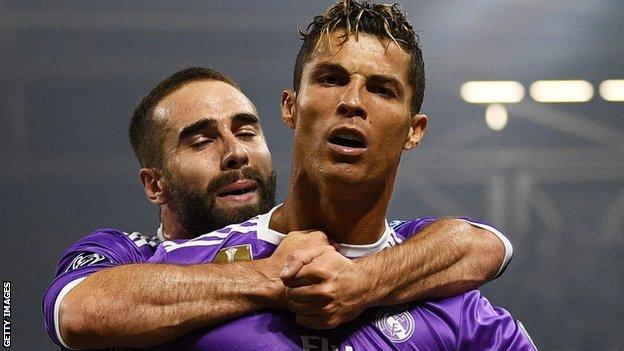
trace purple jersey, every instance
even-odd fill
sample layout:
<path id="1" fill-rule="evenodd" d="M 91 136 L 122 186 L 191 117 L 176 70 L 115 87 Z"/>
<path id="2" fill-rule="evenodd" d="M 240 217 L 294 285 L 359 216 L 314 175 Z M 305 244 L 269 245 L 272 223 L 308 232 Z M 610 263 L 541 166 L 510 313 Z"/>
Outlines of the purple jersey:
<path id="1" fill-rule="evenodd" d="M 127 233 L 111 229 L 100 229 L 81 239 L 64 252 L 56 270 L 55 278 L 46 291 L 43 301 L 43 308 L 46 330 L 51 339 L 58 345 L 67 347 L 60 337 L 58 325 L 58 316 L 60 301 L 70 290 L 89 275 L 102 269 L 123 264 L 146 262 L 155 252 L 157 245 L 161 242 L 156 235 L 152 237 L 147 237 L 137 232 Z"/>
<path id="2" fill-rule="evenodd" d="M 355 350 L 536 350 L 521 325 L 517 322 L 503 309 L 493 307 L 476 290 L 451 298 L 421 302 L 400 306 L 369 309 L 353 321 L 332 330 L 313 330 L 295 324 L 295 315 L 287 311 L 265 310 L 210 328 L 200 330 L 172 342 L 152 349 L 157 350 L 336 350 L 344 351 Z M 232 225 L 187 241 L 164 242 L 149 261 L 187 264 L 260 259 L 270 256 L 285 235 L 269 229 L 268 224 L 273 210 L 241 224 Z M 396 231 L 387 224 L 384 233 L 376 243 L 365 245 L 341 245 L 341 253 L 350 258 L 361 257 L 401 243 L 433 220 L 429 218 L 407 222 L 394 222 Z"/>

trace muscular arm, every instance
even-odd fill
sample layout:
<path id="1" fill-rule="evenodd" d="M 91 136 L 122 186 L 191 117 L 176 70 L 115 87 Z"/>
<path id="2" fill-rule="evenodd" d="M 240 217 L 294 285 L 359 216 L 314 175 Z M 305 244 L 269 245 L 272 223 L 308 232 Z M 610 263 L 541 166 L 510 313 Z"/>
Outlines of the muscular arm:
<path id="1" fill-rule="evenodd" d="M 372 255 L 351 261 L 336 253 L 328 253 L 309 260 L 305 252 L 300 252 L 296 262 L 288 263 L 293 269 L 282 276 L 291 311 L 297 313 L 297 323 L 313 328 L 331 328 L 355 318 L 366 308 L 383 305 L 394 305 L 417 300 L 452 296 L 478 287 L 494 277 L 501 267 L 505 254 L 505 248 L 501 240 L 491 232 L 461 220 L 443 219 L 432 223 L 404 243 Z"/>
<path id="2" fill-rule="evenodd" d="M 284 288 L 277 277 L 276 267 L 272 267 L 269 260 L 248 261 L 229 264 L 209 264 L 182 266 L 159 264 L 129 264 L 101 270 L 89 276 L 70 291 L 61 301 L 59 318 L 60 331 L 64 341 L 73 348 L 142 347 L 157 345 L 181 336 L 201 327 L 237 317 L 271 305 Z"/>
<path id="3" fill-rule="evenodd" d="M 67 345 L 73 348 L 147 347 L 167 342 L 200 328 L 248 314 L 263 308 L 287 308 L 283 285 L 278 276 L 288 255 L 305 247 L 312 258 L 328 251 L 335 252 L 324 234 L 317 232 L 299 232 L 288 235 L 270 258 L 253 261 L 218 264 L 213 263 L 189 265 L 153 264 L 128 264 L 104 269 L 90 275 L 66 294 L 60 304 L 59 323 L 61 336 Z"/>
<path id="4" fill-rule="evenodd" d="M 489 231 L 475 226 L 465 221 L 453 219 L 442 219 L 434 222 L 404 243 L 374 255 L 362 258 L 355 263 L 361 275 L 375 278 L 368 304 L 372 306 L 400 304 L 417 300 L 448 297 L 477 288 L 492 279 L 498 272 L 504 259 L 505 249 L 501 240 Z"/>

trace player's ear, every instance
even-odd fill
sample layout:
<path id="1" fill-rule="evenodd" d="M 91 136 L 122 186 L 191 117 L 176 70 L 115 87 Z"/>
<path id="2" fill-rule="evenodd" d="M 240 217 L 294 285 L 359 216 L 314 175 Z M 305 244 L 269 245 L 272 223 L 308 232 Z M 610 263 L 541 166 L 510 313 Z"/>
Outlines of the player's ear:
<path id="1" fill-rule="evenodd" d="M 139 177 L 143 187 L 144 191 L 150 202 L 159 205 L 167 204 L 168 200 L 166 188 L 166 183 L 161 174 L 161 172 L 153 168 L 142 168 L 139 173 Z"/>
<path id="2" fill-rule="evenodd" d="M 294 129 L 296 124 L 295 115 L 295 111 L 296 93 L 291 90 L 283 90 L 281 97 L 281 110 L 282 120 L 286 126 L 290 128 L 290 129 Z"/>
<path id="3" fill-rule="evenodd" d="M 411 117 L 410 126 L 406 142 L 404 144 L 403 149 L 408 150 L 412 149 L 418 145 L 422 139 L 425 133 L 427 125 L 428 120 L 426 115 L 422 114 L 416 114 Z"/>

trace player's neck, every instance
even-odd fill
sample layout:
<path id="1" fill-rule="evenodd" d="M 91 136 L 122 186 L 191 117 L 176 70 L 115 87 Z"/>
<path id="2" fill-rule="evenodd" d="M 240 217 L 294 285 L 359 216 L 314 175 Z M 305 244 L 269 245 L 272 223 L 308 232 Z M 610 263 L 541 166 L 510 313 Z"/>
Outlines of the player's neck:
<path id="1" fill-rule="evenodd" d="M 160 212 L 162 227 L 163 225 L 163 231 L 166 240 L 186 239 L 191 237 L 183 228 L 179 219 L 175 212 L 165 205 L 166 206 L 161 206 L 161 212 Z"/>
<path id="2" fill-rule="evenodd" d="M 333 182 L 316 182 L 305 176 L 300 175 L 292 177 L 288 195 L 283 205 L 274 212 L 270 222 L 270 228 L 283 233 L 287 233 L 294 230 L 320 229 L 336 242 L 362 245 L 376 242 L 385 230 L 385 216 L 392 191 L 393 183 L 381 182 L 374 184 L 337 184 Z"/>

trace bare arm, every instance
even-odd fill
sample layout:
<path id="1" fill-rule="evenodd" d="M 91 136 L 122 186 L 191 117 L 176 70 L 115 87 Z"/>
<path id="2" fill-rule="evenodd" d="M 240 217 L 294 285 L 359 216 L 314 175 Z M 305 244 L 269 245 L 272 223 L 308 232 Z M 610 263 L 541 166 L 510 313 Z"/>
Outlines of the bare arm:
<path id="1" fill-rule="evenodd" d="M 336 253 L 329 252 L 312 260 L 300 259 L 307 254 L 301 251 L 297 257 L 298 263 L 289 263 L 294 269 L 282 275 L 291 311 L 297 313 L 297 323 L 314 328 L 331 328 L 355 318 L 366 308 L 383 305 L 394 305 L 417 300 L 452 296 L 475 288 L 485 283 L 498 272 L 505 254 L 505 248 L 500 239 L 490 232 L 460 220 L 445 219 L 436 221 L 402 244 L 370 256 L 351 261 Z"/>
<path id="2" fill-rule="evenodd" d="M 206 325 L 216 323 L 252 312 L 268 305 L 280 294 L 283 288 L 272 268 L 268 259 L 259 261 L 183 266 L 156 264 L 131 264 L 105 269 L 91 275 L 70 291 L 61 301 L 59 321 L 61 334 L 65 342 L 73 348 L 140 347 L 147 347 L 166 342 Z"/>
<path id="3" fill-rule="evenodd" d="M 356 264 L 361 273 L 377 279 L 373 287 L 374 291 L 368 304 L 373 306 L 398 304 L 425 299 L 448 297 L 474 289 L 486 283 L 496 275 L 504 259 L 505 249 L 500 239 L 490 232 L 460 220 L 450 219 L 442 219 L 431 224 L 403 244 L 389 249 L 372 256 L 362 258 Z"/>
<path id="4" fill-rule="evenodd" d="M 200 328 L 248 314 L 263 308 L 286 308 L 283 285 L 279 276 L 286 258 L 292 252 L 306 248 L 313 258 L 327 251 L 335 251 L 322 233 L 300 232 L 286 238 L 270 258 L 254 261 L 219 264 L 211 263 L 185 266 L 165 264 L 130 264 L 104 269 L 89 276 L 73 288 L 61 301 L 59 321 L 61 335 L 66 344 L 74 348 L 90 348 L 124 347 L 141 348 L 164 343 Z"/>

